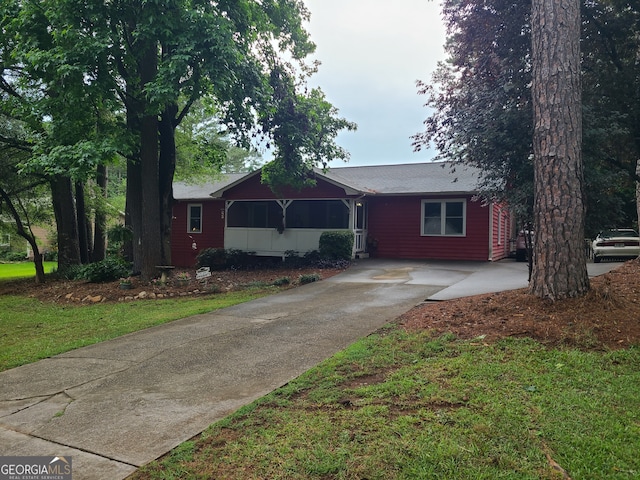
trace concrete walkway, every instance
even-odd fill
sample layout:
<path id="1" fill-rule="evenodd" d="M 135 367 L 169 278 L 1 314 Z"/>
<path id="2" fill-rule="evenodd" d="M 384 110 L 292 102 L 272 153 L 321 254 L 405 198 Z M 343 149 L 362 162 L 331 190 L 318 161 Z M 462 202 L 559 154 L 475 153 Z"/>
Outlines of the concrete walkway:
<path id="1" fill-rule="evenodd" d="M 306 285 L 275 295 L 214 312 L 183 319 L 0 373 L 0 456 L 52 455 L 73 457 L 73 480 L 111 480 L 124 478 L 138 467 L 155 459 L 237 409 L 283 385 L 360 338 L 369 334 L 426 299 L 439 300 L 522 287 L 527 285 L 527 265 L 509 261 L 490 263 L 456 262 L 380 261 L 362 260 L 345 272 L 322 282 Z M 589 264 L 597 275 L 619 264 Z"/>

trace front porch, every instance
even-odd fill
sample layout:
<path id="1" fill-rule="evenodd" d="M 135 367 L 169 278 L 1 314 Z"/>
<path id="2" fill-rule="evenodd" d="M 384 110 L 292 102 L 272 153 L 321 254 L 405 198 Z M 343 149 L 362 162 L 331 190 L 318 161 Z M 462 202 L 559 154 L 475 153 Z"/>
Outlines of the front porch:
<path id="1" fill-rule="evenodd" d="M 292 252 L 302 255 L 318 249 L 320 237 L 323 232 L 345 230 L 354 232 L 353 258 L 366 252 L 366 208 L 362 199 L 348 199 L 299 199 L 259 200 L 230 200 L 226 202 L 225 219 L 224 248 L 253 252 L 261 256 L 278 256 L 283 257 Z"/>

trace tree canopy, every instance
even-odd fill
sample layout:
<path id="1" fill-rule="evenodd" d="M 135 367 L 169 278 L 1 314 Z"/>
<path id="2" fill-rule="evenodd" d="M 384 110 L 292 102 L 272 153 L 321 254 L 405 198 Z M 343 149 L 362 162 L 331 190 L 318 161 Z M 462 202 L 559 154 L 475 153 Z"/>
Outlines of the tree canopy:
<path id="1" fill-rule="evenodd" d="M 508 198 L 511 205 L 518 208 L 518 217 L 523 220 L 531 219 L 533 200 L 533 119 L 531 90 L 532 72 L 531 49 L 531 1 L 513 2 L 506 0 L 444 0 L 443 15 L 447 28 L 447 60 L 439 65 L 430 82 L 421 82 L 419 88 L 432 112 L 425 122 L 425 130 L 414 137 L 415 149 L 427 148 L 432 144 L 449 159 L 479 167 L 484 171 L 482 186 L 487 195 Z M 637 59 L 640 10 L 627 2 L 612 0 L 582 2 L 581 60 L 583 95 L 583 151 L 587 207 L 586 232 L 591 236 L 604 227 L 629 225 L 637 218 L 633 202 L 636 161 L 640 156 L 637 115 L 640 109 L 638 64 Z"/>
<path id="2" fill-rule="evenodd" d="M 176 130 L 198 100 L 206 96 L 213 104 L 229 138 L 246 147 L 263 139 L 273 144 L 276 157 L 265 170 L 264 180 L 275 188 L 285 183 L 302 184 L 312 165 L 349 156 L 333 142 L 339 130 L 356 126 L 337 116 L 337 110 L 328 103 L 319 89 L 306 90 L 305 79 L 317 66 L 305 60 L 316 49 L 303 25 L 310 15 L 300 0 L 241 0 L 212 2 L 205 0 L 124 1 L 78 0 L 10 0 L 2 6 L 3 44 L 2 48 L 3 86 L 16 93 L 16 116 L 32 123 L 33 132 L 40 132 L 34 140 L 30 169 L 81 178 L 118 154 L 127 159 L 127 222 L 133 232 L 133 267 L 147 277 L 156 273 L 155 265 L 170 263 L 171 187 L 176 167 Z"/>

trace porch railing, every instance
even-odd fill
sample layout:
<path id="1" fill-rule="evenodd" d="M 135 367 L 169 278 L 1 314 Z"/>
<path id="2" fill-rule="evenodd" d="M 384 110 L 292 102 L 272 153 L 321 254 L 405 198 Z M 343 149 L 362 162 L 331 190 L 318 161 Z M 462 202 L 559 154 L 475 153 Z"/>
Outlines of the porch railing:
<path id="1" fill-rule="evenodd" d="M 355 252 L 364 252 L 365 250 L 365 235 L 363 231 L 354 231 L 355 235 L 354 246 Z"/>

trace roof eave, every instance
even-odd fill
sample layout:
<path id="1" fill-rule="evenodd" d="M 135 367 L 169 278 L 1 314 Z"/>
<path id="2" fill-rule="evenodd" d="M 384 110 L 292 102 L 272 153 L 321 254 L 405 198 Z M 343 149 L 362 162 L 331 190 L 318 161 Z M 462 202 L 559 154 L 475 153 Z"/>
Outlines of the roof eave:
<path id="1" fill-rule="evenodd" d="M 451 196 L 458 195 L 456 196 L 465 195 L 467 196 L 472 195 L 476 195 L 480 192 L 473 190 L 475 191 L 433 191 L 411 192 L 364 192 L 369 196 L 377 197 L 388 196 Z"/>
<path id="2" fill-rule="evenodd" d="M 315 174 L 320 177 L 325 181 L 344 190 L 346 195 L 362 195 L 371 193 L 370 191 L 361 189 L 353 185 L 350 185 L 342 181 L 332 178 L 328 175 L 322 170 L 318 168 L 314 168 Z"/>

